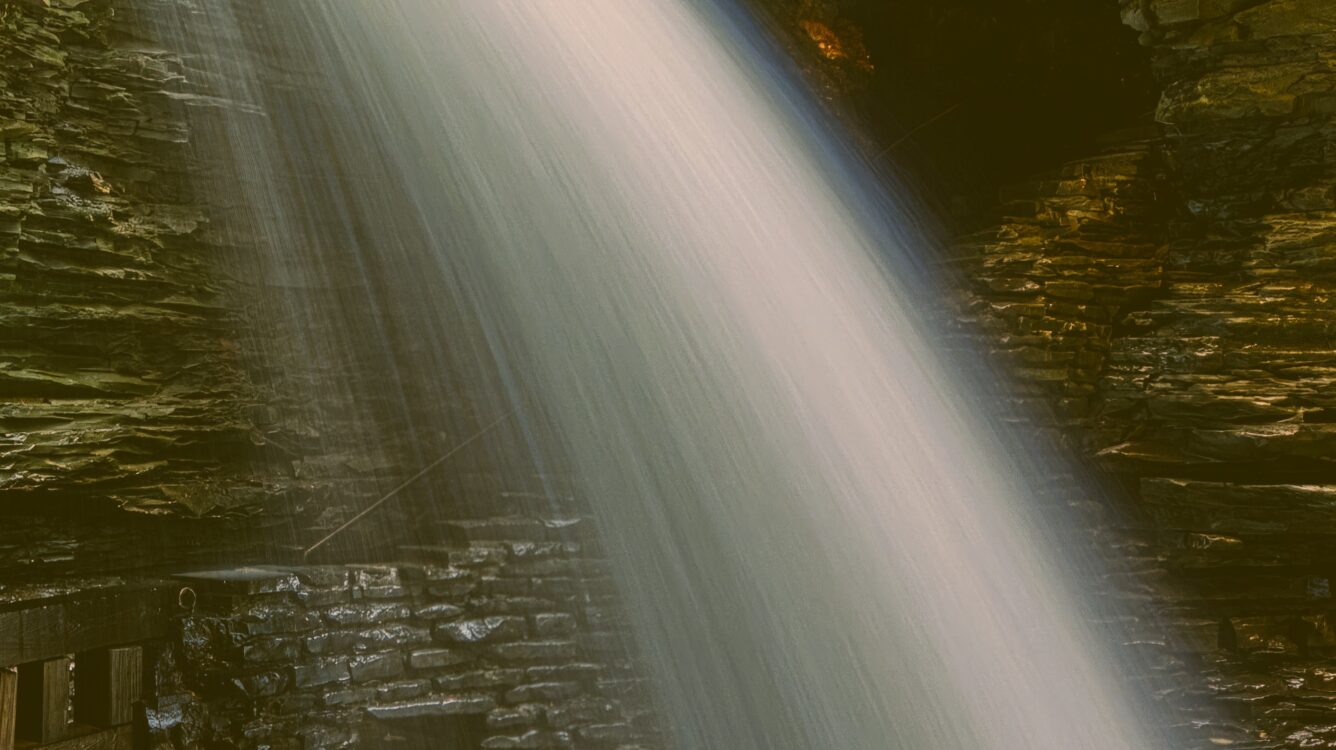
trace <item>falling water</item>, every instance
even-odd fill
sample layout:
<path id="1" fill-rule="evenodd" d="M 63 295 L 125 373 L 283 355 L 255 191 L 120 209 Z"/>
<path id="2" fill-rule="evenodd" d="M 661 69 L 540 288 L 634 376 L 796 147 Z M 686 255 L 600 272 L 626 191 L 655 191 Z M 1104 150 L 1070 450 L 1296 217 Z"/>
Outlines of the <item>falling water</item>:
<path id="1" fill-rule="evenodd" d="M 911 216 L 882 197 L 744 18 L 699 0 L 371 0 L 275 4 L 256 39 L 240 44 L 238 12 L 217 0 L 183 21 L 230 44 L 219 85 L 236 101 L 256 96 L 255 50 L 283 50 L 307 66 L 278 86 L 321 100 L 325 118 L 275 111 L 222 134 L 259 202 L 273 205 L 260 229 L 277 248 L 273 276 L 328 276 L 392 288 L 361 315 L 419 320 L 430 347 L 452 348 L 446 307 L 478 321 L 475 355 L 489 360 L 497 398 L 520 406 L 532 455 L 566 463 L 600 526 L 669 726 L 680 748 L 803 750 L 843 748 L 1131 749 L 1157 746 L 1111 674 L 1117 670 L 1088 630 L 1065 569 L 1088 563 L 1075 553 L 1054 561 L 1022 478 L 1048 459 L 1002 448 L 988 408 L 973 401 L 971 379 L 934 351 L 933 328 L 917 319 L 938 292 L 915 266 Z M 361 220 L 375 228 L 350 232 L 318 264 L 285 236 L 330 233 Z M 392 381 L 432 381 L 442 370 L 399 368 Z M 283 176 L 296 161 L 318 173 L 296 181 Z"/>

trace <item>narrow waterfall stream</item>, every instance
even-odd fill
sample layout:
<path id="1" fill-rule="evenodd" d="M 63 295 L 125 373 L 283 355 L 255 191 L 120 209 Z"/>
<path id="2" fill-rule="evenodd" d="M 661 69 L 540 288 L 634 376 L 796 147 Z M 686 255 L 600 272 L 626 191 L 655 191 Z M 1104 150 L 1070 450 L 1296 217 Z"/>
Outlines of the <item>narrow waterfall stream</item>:
<path id="1" fill-rule="evenodd" d="M 248 186 L 259 233 L 275 248 L 271 267 L 254 271 L 299 290 L 325 284 L 393 290 L 367 297 L 365 319 L 417 321 L 416 343 L 436 356 L 477 356 L 497 408 L 519 407 L 534 460 L 564 462 L 599 525 L 667 724 L 679 748 L 733 750 L 1068 750 L 1139 750 L 1164 744 L 1117 681 L 1111 647 L 1092 633 L 1068 570 L 1092 565 L 1082 549 L 1054 552 L 1032 509 L 1025 477 L 1052 457 L 1002 447 L 990 405 L 972 402 L 971 378 L 937 351 L 933 327 L 918 318 L 940 292 L 919 265 L 913 215 L 883 194 L 749 23 L 731 6 L 695 0 L 363 0 L 277 3 L 260 10 L 245 0 L 195 0 L 166 26 L 204 46 L 221 95 L 254 108 L 214 138 Z M 258 54 L 290 55 L 308 63 L 288 81 L 263 81 Z M 386 359 L 387 383 L 420 382 L 429 394 L 446 367 L 404 368 Z M 398 407 L 424 428 L 444 429 L 445 406 L 406 399 Z M 257 93 L 267 86 L 320 103 L 314 114 Z M 455 335 L 448 321 L 455 315 L 478 321 L 476 336 Z"/>

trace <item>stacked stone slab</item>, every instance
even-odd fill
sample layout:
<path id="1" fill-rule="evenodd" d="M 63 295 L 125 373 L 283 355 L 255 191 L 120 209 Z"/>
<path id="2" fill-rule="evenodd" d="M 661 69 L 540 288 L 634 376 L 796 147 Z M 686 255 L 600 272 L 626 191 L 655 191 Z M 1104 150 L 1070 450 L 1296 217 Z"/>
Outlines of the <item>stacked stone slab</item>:
<path id="1" fill-rule="evenodd" d="M 1155 72 L 1164 89 L 1151 137 L 1129 140 L 1109 152 L 1139 155 L 1110 161 L 1107 154 L 1065 167 L 1067 181 L 1031 184 L 999 227 L 965 241 L 969 329 L 985 331 L 990 348 L 1009 357 L 1017 381 L 1008 392 L 1040 403 L 1038 424 L 1062 431 L 1089 456 L 1122 478 L 1150 530 L 1157 566 L 1172 573 L 1177 590 L 1157 599 L 1187 641 L 1178 641 L 1208 655 L 1208 678 L 1180 660 L 1172 668 L 1196 679 L 1197 689 L 1170 691 L 1175 707 L 1208 724 L 1208 735 L 1241 747 L 1325 746 L 1336 738 L 1324 646 L 1330 645 L 1331 575 L 1336 569 L 1332 424 L 1333 287 L 1336 252 L 1336 5 L 1318 0 L 1123 0 L 1123 18 L 1153 50 Z M 1092 229 L 1104 242 L 1091 248 Z"/>
<path id="2" fill-rule="evenodd" d="M 1319 613 L 1331 605 L 1316 593 L 1336 562 L 1336 548 L 1322 550 L 1330 536 L 1332 498 L 1336 498 L 1332 421 L 1336 308 L 1329 295 L 1336 278 L 1336 6 L 1320 1 L 1276 0 L 1269 2 L 1129 2 L 1123 15 L 1156 50 L 1156 68 L 1166 90 L 1156 114 L 1181 198 L 1166 253 L 1164 288 L 1153 303 L 1127 314 L 1100 385 L 1101 407 L 1090 423 L 1098 455 L 1141 478 L 1141 499 L 1164 528 L 1190 533 L 1179 556 L 1184 567 L 1228 565 L 1237 588 L 1220 614 Z"/>
<path id="3" fill-rule="evenodd" d="M 645 686 L 633 668 L 607 572 L 577 531 L 579 522 L 505 518 L 463 524 L 461 540 L 452 546 L 405 550 L 421 562 L 368 566 L 316 566 L 230 570 L 180 576 L 191 612 L 179 621 L 179 639 L 158 662 L 157 694 L 147 713 L 156 748 L 218 746 L 289 748 L 380 747 L 386 735 L 405 732 L 412 721 L 475 716 L 478 727 L 470 740 L 486 748 L 644 748 L 663 744 L 646 703 Z"/>
<path id="4" fill-rule="evenodd" d="M 1104 152 L 1066 165 L 1031 182 L 1004 188 L 1000 223 L 962 239 L 957 245 L 958 261 L 969 287 L 965 309 L 960 317 L 988 351 L 1016 377 L 1009 394 L 1020 402 L 1020 413 L 1040 416 L 1045 425 L 1065 427 L 1084 423 L 1094 408 L 1098 383 L 1108 361 L 1118 320 L 1159 291 L 1162 281 L 1164 248 L 1158 232 L 1163 223 L 1161 188 L 1162 154 L 1153 133 L 1136 131 L 1114 135 Z"/>
<path id="5" fill-rule="evenodd" d="M 0 485 L 10 506 L 27 497 L 38 503 L 86 498 L 152 514 L 170 509 L 196 513 L 263 502 L 267 487 L 237 478 L 227 461 L 249 445 L 249 426 L 242 413 L 244 382 L 237 367 L 222 283 L 209 265 L 219 252 L 206 239 L 205 218 L 184 184 L 185 121 L 177 100 L 176 83 L 160 52 L 112 45 L 122 33 L 106 0 L 25 2 L 0 5 L 0 257 L 0 421 Z"/>

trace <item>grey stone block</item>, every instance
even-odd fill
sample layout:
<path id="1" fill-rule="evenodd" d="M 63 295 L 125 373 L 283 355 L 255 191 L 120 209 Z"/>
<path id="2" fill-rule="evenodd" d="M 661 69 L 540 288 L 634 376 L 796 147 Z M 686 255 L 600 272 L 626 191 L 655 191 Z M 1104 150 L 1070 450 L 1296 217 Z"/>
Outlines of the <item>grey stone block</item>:
<path id="1" fill-rule="evenodd" d="M 495 707 L 495 700 L 490 696 L 478 693 L 457 695 L 437 696 L 421 699 L 367 707 L 367 714 L 376 720 L 392 720 L 477 714 L 484 714 Z"/>
<path id="2" fill-rule="evenodd" d="M 350 675 L 352 680 L 359 683 L 363 682 L 385 680 L 400 676 L 405 670 L 403 655 L 397 652 L 385 652 L 387 653 L 370 654 L 352 657 L 348 663 Z"/>
<path id="3" fill-rule="evenodd" d="M 515 616 L 503 616 L 499 615 L 476 619 L 461 620 L 437 625 L 434 632 L 438 639 L 458 643 L 487 643 L 524 638 L 528 632 L 525 619 Z"/>

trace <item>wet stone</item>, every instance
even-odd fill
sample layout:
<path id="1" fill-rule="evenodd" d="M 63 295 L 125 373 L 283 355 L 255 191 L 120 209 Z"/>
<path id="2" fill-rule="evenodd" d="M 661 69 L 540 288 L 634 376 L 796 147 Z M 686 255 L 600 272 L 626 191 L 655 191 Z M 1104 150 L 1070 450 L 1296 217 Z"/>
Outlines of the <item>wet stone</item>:
<path id="1" fill-rule="evenodd" d="M 331 588 L 329 589 L 309 589 L 298 592 L 296 596 L 301 604 L 307 607 L 325 607 L 348 602 L 351 598 L 351 591 L 347 588 Z"/>
<path id="2" fill-rule="evenodd" d="M 424 699 L 369 706 L 366 713 L 375 720 L 392 720 L 476 714 L 483 714 L 495 707 L 495 700 L 490 696 L 483 694 L 460 694 L 458 695 L 434 696 Z"/>
<path id="3" fill-rule="evenodd" d="M 289 636 L 265 636 L 252 639 L 243 646 L 243 659 L 248 662 L 284 662 L 291 663 L 297 661 L 301 654 L 302 648 L 302 643 L 297 637 Z"/>
<path id="4" fill-rule="evenodd" d="M 503 569 L 504 575 L 511 577 L 542 576 L 570 576 L 575 570 L 575 564 L 570 560 L 563 558 L 540 558 L 536 559 L 517 560 Z"/>
<path id="5" fill-rule="evenodd" d="M 276 697 L 270 707 L 282 714 L 304 714 L 315 710 L 321 706 L 322 702 L 318 696 L 310 693 L 290 693 Z"/>
<path id="6" fill-rule="evenodd" d="M 325 705 L 334 706 L 341 706 L 364 705 L 371 703 L 376 699 L 377 695 L 376 689 L 368 687 L 356 687 L 326 692 L 323 697 Z"/>
<path id="7" fill-rule="evenodd" d="M 563 576 L 556 577 L 535 578 L 531 580 L 530 591 L 533 595 L 559 601 L 564 601 L 591 590 L 589 582 Z"/>
<path id="8" fill-rule="evenodd" d="M 470 579 L 474 574 L 467 570 L 453 566 L 423 565 L 415 565 L 413 566 L 405 566 L 400 569 L 403 580 L 413 582 L 453 582 Z"/>
<path id="9" fill-rule="evenodd" d="M 546 714 L 549 726 L 560 729 L 564 729 L 583 724 L 616 722 L 622 718 L 620 704 L 605 698 L 586 696 L 548 707 Z"/>
<path id="10" fill-rule="evenodd" d="M 377 600 L 400 599 L 407 596 L 408 592 L 407 587 L 396 585 L 388 586 L 364 587 L 352 588 L 351 597 L 354 601 L 363 600 Z"/>
<path id="11" fill-rule="evenodd" d="M 644 679 L 634 678 L 605 678 L 596 681 L 596 687 L 599 693 L 606 696 L 620 698 L 643 697 L 647 687 Z"/>
<path id="12" fill-rule="evenodd" d="M 420 605 L 414 608 L 413 612 L 414 618 L 435 620 L 453 618 L 462 615 L 464 611 L 461 607 L 455 605 L 442 602 L 436 602 L 428 604 Z"/>
<path id="13" fill-rule="evenodd" d="M 239 648 L 242 642 L 242 635 L 233 632 L 233 622 L 221 618 L 205 617 L 187 617 L 181 621 L 180 631 L 182 644 L 187 653 L 197 658 L 203 659 L 220 652 L 227 653 Z"/>
<path id="14" fill-rule="evenodd" d="M 571 743 L 570 736 L 563 732 L 556 732 L 540 730 L 531 730 L 520 735 L 490 737 L 482 743 L 483 750 L 545 750 L 549 748 L 560 748 L 569 747 Z"/>
<path id="15" fill-rule="evenodd" d="M 556 682 L 585 680 L 594 678 L 603 673 L 606 668 L 598 664 L 576 662 L 564 664 L 535 666 L 526 668 L 524 672 L 528 681 L 535 682 Z"/>
<path id="16" fill-rule="evenodd" d="M 365 625 L 382 623 L 388 621 L 410 619 L 411 611 L 407 605 L 400 603 L 384 603 L 362 602 L 330 607 L 323 610 L 323 616 L 326 621 L 335 625 Z"/>
<path id="17" fill-rule="evenodd" d="M 493 645 L 488 648 L 489 653 L 498 658 L 509 661 L 558 661 L 572 659 L 578 655 L 578 649 L 575 643 L 568 641 L 532 641 L 530 642 L 517 642 Z"/>
<path id="18" fill-rule="evenodd" d="M 532 587 L 528 578 L 501 578 L 493 576 L 483 576 L 476 588 L 485 596 L 499 596 L 503 597 L 510 596 L 524 596 L 531 593 Z"/>
<path id="19" fill-rule="evenodd" d="M 491 616 L 486 618 L 463 620 L 440 624 L 434 628 L 437 639 L 459 643 L 486 643 L 523 638 L 528 634 L 525 621 L 522 617 L 508 616 Z"/>
<path id="20" fill-rule="evenodd" d="M 543 613 L 534 616 L 534 634 L 541 637 L 556 636 L 572 635 L 577 629 L 577 623 L 574 616 L 566 613 Z"/>
<path id="21" fill-rule="evenodd" d="M 440 676 L 434 679 L 438 690 L 449 692 L 472 689 L 491 688 L 503 686 L 512 686 L 524 680 L 524 670 L 512 669 L 493 669 L 473 671 L 457 674 Z"/>
<path id="22" fill-rule="evenodd" d="M 402 674 L 404 670 L 404 660 L 402 655 L 396 652 L 372 654 L 353 657 L 348 664 L 351 678 L 355 683 L 391 679 Z"/>
<path id="23" fill-rule="evenodd" d="M 235 676 L 229 680 L 230 686 L 240 694 L 251 697 L 271 697 L 276 696 L 287 690 L 292 681 L 285 672 L 272 670 L 263 670 Z"/>
<path id="24" fill-rule="evenodd" d="M 351 572 L 353 588 L 374 588 L 400 585 L 401 582 L 399 568 L 392 566 L 355 567 Z"/>
<path id="25" fill-rule="evenodd" d="M 318 724 L 304 727 L 299 733 L 302 743 L 303 750 L 323 750 L 327 748 L 342 747 L 354 740 L 355 736 L 349 727 L 332 724 Z"/>
<path id="26" fill-rule="evenodd" d="M 470 594 L 479 588 L 479 582 L 471 577 L 454 581 L 433 582 L 426 585 L 425 590 L 430 596 L 451 599 L 456 599 Z"/>
<path id="27" fill-rule="evenodd" d="M 476 657 L 469 653 L 446 648 L 417 649 L 410 654 L 409 660 L 410 666 L 414 669 L 436 669 L 455 666 L 473 661 Z"/>
<path id="28" fill-rule="evenodd" d="M 264 605 L 256 605 L 249 607 L 241 619 L 240 630 L 249 635 L 265 635 L 285 633 L 300 633 L 312 630 L 320 626 L 320 618 L 314 614 L 297 607 L 286 604 Z"/>
<path id="29" fill-rule="evenodd" d="M 514 704 L 536 702 L 551 702 L 571 698 L 580 694 L 582 689 L 579 684 L 571 682 L 551 682 L 524 685 L 514 688 L 505 694 L 505 702 Z"/>
<path id="30" fill-rule="evenodd" d="M 352 653 L 361 641 L 357 632 L 349 631 L 328 631 L 309 636 L 304 641 L 305 650 L 309 653 L 315 655 L 328 655 L 344 653 Z"/>
<path id="31" fill-rule="evenodd" d="M 489 712 L 486 719 L 486 726 L 493 729 L 512 729 L 518 727 L 526 727 L 536 725 L 544 719 L 545 711 L 542 706 L 534 704 L 519 705 L 519 706 L 498 708 Z"/>
<path id="32" fill-rule="evenodd" d="M 506 551 L 500 548 L 491 546 L 476 546 L 460 550 L 452 550 L 448 557 L 449 565 L 463 567 L 481 567 L 501 564 L 505 561 Z"/>
<path id="33" fill-rule="evenodd" d="M 631 726 L 625 723 L 614 723 L 612 724 L 598 724 L 581 727 L 576 730 L 576 734 L 580 739 L 591 742 L 604 744 L 630 741 L 634 736 L 634 732 Z"/>
<path id="34" fill-rule="evenodd" d="M 524 614 L 550 612 L 554 604 L 551 600 L 525 596 L 493 596 L 485 599 L 476 600 L 472 608 L 475 612 L 483 614 Z M 515 579 L 520 582 L 526 579 Z"/>
<path id="35" fill-rule="evenodd" d="M 339 566 L 305 566 L 298 568 L 291 569 L 304 586 L 312 588 L 329 589 L 348 589 L 350 574 L 346 568 Z"/>
<path id="36" fill-rule="evenodd" d="M 522 517 L 448 521 L 443 524 L 446 533 L 454 540 L 465 543 L 480 542 L 494 542 L 515 540 L 528 541 L 545 541 L 548 537 L 548 531 L 542 522 L 535 519 Z"/>
<path id="37" fill-rule="evenodd" d="M 578 554 L 582 546 L 576 542 L 521 542 L 509 543 L 509 551 L 512 556 L 519 559 L 548 557 L 552 556 Z"/>
<path id="38" fill-rule="evenodd" d="M 376 698 L 378 703 L 387 703 L 407 700 L 420 697 L 430 692 L 433 686 L 432 680 L 427 679 L 415 679 L 388 683 L 376 688 Z"/>
<path id="39" fill-rule="evenodd" d="M 405 647 L 431 643 L 432 637 L 431 632 L 427 627 L 395 623 L 366 629 L 358 633 L 359 648 Z"/>
<path id="40" fill-rule="evenodd" d="M 293 670 L 294 683 L 299 687 L 307 687 L 325 685 L 335 683 L 346 682 L 350 679 L 349 668 L 349 659 L 345 657 L 318 658 L 309 662 L 294 665 Z"/>

